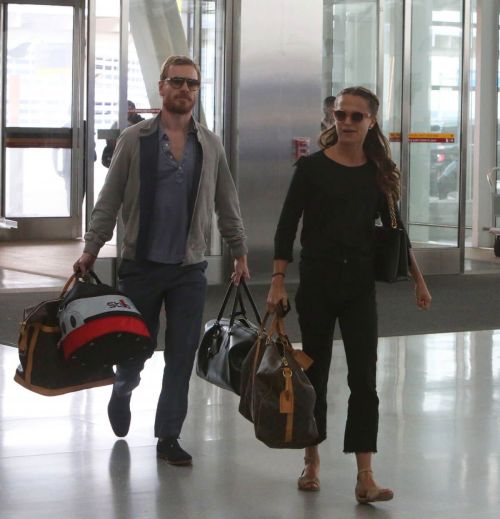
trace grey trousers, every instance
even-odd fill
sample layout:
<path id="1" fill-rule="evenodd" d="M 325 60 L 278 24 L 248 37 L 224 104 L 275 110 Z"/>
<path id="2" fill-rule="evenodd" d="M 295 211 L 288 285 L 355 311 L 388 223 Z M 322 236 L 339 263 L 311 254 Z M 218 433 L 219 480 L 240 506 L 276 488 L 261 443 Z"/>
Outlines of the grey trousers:
<path id="1" fill-rule="evenodd" d="M 187 413 L 189 382 L 199 341 L 206 290 L 206 262 L 188 266 L 162 264 L 145 261 L 123 260 L 119 270 L 119 288 L 133 301 L 145 320 L 155 345 L 159 327 L 159 314 L 164 303 L 167 323 L 166 327 L 164 356 L 165 364 L 161 391 L 157 407 L 154 431 L 157 438 L 179 437 Z M 140 383 L 140 373 L 144 366 L 144 361 L 128 361 L 117 366 L 116 380 L 114 386 L 115 393 L 122 396 L 129 394 Z"/>

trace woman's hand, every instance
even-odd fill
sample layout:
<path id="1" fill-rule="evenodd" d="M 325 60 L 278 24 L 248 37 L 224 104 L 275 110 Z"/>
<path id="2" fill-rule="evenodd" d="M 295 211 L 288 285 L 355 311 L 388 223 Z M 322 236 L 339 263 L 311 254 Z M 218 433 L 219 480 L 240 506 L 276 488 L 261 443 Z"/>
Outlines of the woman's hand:
<path id="1" fill-rule="evenodd" d="M 416 305 L 421 309 L 426 310 L 430 307 L 432 299 L 431 295 L 424 280 L 423 279 L 416 283 L 415 287 Z"/>
<path id="2" fill-rule="evenodd" d="M 280 303 L 280 301 L 284 308 L 288 307 L 288 295 L 286 290 L 283 276 L 276 276 L 272 278 L 271 286 L 268 293 L 267 300 L 267 310 L 270 314 L 276 312 L 277 306 Z"/>
<path id="3" fill-rule="evenodd" d="M 415 289 L 416 303 L 419 308 L 425 310 L 429 308 L 431 304 L 432 298 L 428 289 L 424 278 L 421 272 L 414 254 L 412 249 L 410 247 L 409 251 L 410 263 L 410 268 L 411 274 L 415 282 Z"/>

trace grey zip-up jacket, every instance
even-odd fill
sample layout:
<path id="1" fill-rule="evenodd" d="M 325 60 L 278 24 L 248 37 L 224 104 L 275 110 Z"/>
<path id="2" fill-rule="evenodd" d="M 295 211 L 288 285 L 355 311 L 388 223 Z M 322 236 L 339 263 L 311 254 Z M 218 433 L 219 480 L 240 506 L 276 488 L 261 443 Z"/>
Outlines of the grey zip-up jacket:
<path id="1" fill-rule="evenodd" d="M 141 205 L 146 187 L 151 190 L 151 182 L 154 178 L 158 163 L 157 148 L 160 115 L 125 129 L 118 139 L 106 179 L 92 213 L 89 231 L 84 235 L 85 243 L 84 251 L 97 256 L 104 243 L 111 239 L 120 207 L 124 228 L 124 232 L 121 256 L 125 259 L 140 259 L 145 252 L 137 250 L 138 241 L 143 242 L 139 237 L 139 230 L 145 228 L 140 216 L 145 220 L 150 208 L 147 202 Z M 204 260 L 204 254 L 208 246 L 213 213 L 215 209 L 219 231 L 229 247 L 234 257 L 240 257 L 247 253 L 246 237 L 241 217 L 237 192 L 230 173 L 222 143 L 219 137 L 198 122 L 194 121 L 202 151 L 202 162 L 199 183 L 188 233 L 184 265 L 197 263 Z"/>

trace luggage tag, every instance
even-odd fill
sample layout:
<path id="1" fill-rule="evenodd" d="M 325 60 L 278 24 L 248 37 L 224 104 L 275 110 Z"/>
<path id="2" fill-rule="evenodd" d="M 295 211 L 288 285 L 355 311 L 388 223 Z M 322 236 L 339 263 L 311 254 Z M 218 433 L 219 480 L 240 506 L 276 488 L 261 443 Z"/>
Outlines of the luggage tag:
<path id="1" fill-rule="evenodd" d="M 300 366 L 304 371 L 306 371 L 310 368 L 313 363 L 313 359 L 304 352 L 301 350 L 295 350 L 294 348 L 293 352 L 293 356 L 295 360 Z"/>
<path id="2" fill-rule="evenodd" d="M 294 400 L 293 387 L 291 379 L 292 375 L 292 370 L 288 367 L 283 368 L 283 375 L 285 379 L 285 388 L 280 394 L 280 414 L 289 414 L 293 413 L 294 407 Z"/>

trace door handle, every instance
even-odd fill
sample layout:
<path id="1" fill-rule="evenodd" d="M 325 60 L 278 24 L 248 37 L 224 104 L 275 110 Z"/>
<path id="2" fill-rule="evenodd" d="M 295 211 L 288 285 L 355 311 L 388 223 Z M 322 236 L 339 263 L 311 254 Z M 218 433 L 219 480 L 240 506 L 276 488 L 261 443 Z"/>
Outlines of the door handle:
<path id="1" fill-rule="evenodd" d="M 495 172 L 500 171 L 500 167 L 493 167 L 486 175 L 490 188 L 493 193 L 496 193 L 497 189 L 496 184 L 496 176 Z"/>

